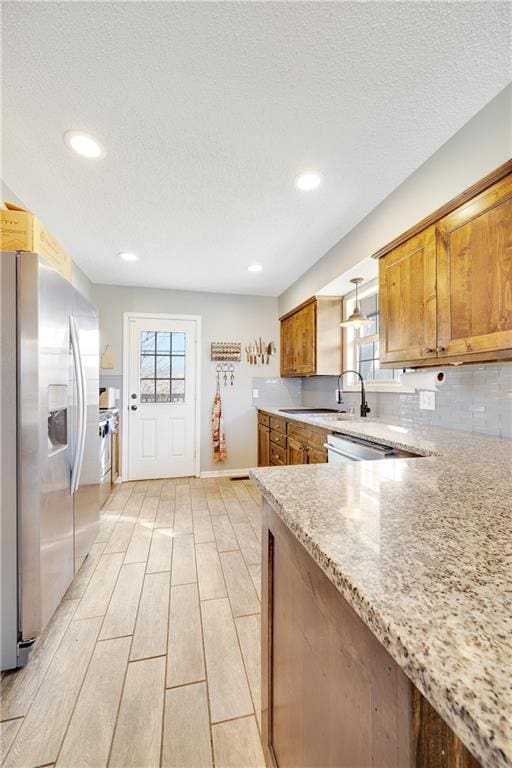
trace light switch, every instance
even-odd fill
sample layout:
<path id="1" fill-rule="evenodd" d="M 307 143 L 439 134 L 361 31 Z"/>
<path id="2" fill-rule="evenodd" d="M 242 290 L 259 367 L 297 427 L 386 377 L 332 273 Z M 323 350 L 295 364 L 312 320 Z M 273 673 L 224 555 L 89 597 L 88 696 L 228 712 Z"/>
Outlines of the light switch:
<path id="1" fill-rule="evenodd" d="M 253 399 L 258 399 L 259 397 L 259 390 L 257 389 L 253 389 L 252 394 Z"/>
<path id="2" fill-rule="evenodd" d="M 436 410 L 435 395 L 435 391 L 420 390 L 419 395 L 419 408 L 425 410 Z"/>

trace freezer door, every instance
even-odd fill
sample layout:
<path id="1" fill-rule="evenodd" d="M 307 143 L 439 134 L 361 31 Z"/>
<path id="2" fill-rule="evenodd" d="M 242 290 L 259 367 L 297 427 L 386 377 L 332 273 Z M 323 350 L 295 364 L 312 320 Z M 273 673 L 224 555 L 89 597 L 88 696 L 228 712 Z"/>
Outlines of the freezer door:
<path id="1" fill-rule="evenodd" d="M 74 290 L 73 313 L 77 326 L 79 351 L 83 374 L 83 394 L 85 398 L 86 410 L 84 422 L 85 438 L 78 477 L 78 484 L 74 496 L 74 565 L 76 573 L 89 552 L 98 532 L 100 500 L 99 492 L 100 470 L 99 405 L 99 337 L 97 309 L 92 305 L 78 292 Z M 72 372 L 73 411 L 76 415 L 79 406 L 78 399 L 78 383 L 74 366 Z M 73 440 L 74 449 L 79 437 L 74 429 Z"/>
<path id="2" fill-rule="evenodd" d="M 69 319 L 72 308 L 73 287 L 40 257 L 30 253 L 19 253 L 18 258 L 17 297 L 18 301 L 18 404 L 19 409 L 18 504 L 19 543 L 18 552 L 19 614 L 21 640 L 36 637 L 46 625 L 59 604 L 73 577 L 73 501 L 70 492 L 70 360 Z"/>

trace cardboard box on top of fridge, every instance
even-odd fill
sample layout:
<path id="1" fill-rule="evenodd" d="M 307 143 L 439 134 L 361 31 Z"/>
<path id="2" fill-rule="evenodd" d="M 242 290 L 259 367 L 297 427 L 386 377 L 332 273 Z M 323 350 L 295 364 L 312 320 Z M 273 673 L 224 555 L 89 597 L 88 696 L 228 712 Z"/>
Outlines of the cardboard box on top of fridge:
<path id="1" fill-rule="evenodd" d="M 18 207 L 11 203 L 5 202 L 5 209 L 0 209 L 0 249 L 6 251 L 27 251 L 40 254 L 67 279 L 71 282 L 72 276 L 72 260 L 70 256 L 50 232 L 46 229 L 41 221 L 30 212 Z"/>

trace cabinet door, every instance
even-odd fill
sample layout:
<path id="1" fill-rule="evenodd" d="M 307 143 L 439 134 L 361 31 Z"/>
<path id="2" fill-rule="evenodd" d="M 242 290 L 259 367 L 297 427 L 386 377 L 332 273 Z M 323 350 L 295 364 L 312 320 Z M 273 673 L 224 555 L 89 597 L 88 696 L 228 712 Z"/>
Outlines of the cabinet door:
<path id="1" fill-rule="evenodd" d="M 270 432 L 269 427 L 258 423 L 258 466 L 265 467 L 270 465 Z"/>
<path id="2" fill-rule="evenodd" d="M 314 374 L 316 371 L 316 302 L 313 301 L 300 309 L 292 316 L 293 322 L 294 371 L 298 375 L 303 375 Z"/>
<path id="3" fill-rule="evenodd" d="M 304 449 L 304 444 L 292 437 L 288 437 L 288 444 L 287 463 L 290 465 L 298 465 L 307 463 L 307 455 Z"/>
<path id="4" fill-rule="evenodd" d="M 328 459 L 326 449 L 310 446 L 308 446 L 308 463 L 312 464 L 321 463 L 327 463 Z"/>
<path id="5" fill-rule="evenodd" d="M 409 361 L 416 361 L 436 357 L 437 338 L 436 333 L 436 272 L 435 227 L 429 227 L 380 259 L 379 266 L 380 300 L 380 361 L 385 364 L 404 364 Z"/>
<path id="6" fill-rule="evenodd" d="M 438 222 L 437 229 L 438 356 L 474 355 L 512 349 L 512 175 L 509 175 Z"/>
<path id="7" fill-rule="evenodd" d="M 294 362 L 294 317 L 293 315 L 281 321 L 281 376 L 295 375 Z"/>

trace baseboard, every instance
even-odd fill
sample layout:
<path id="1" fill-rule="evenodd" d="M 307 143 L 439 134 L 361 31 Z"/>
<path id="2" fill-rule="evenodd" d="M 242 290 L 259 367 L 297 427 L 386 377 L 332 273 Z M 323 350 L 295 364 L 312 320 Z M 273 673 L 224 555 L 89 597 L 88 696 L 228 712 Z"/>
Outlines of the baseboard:
<path id="1" fill-rule="evenodd" d="M 249 475 L 250 469 L 245 469 L 228 469 L 207 471 L 203 471 L 199 474 L 201 478 L 228 477 L 236 477 Z"/>

